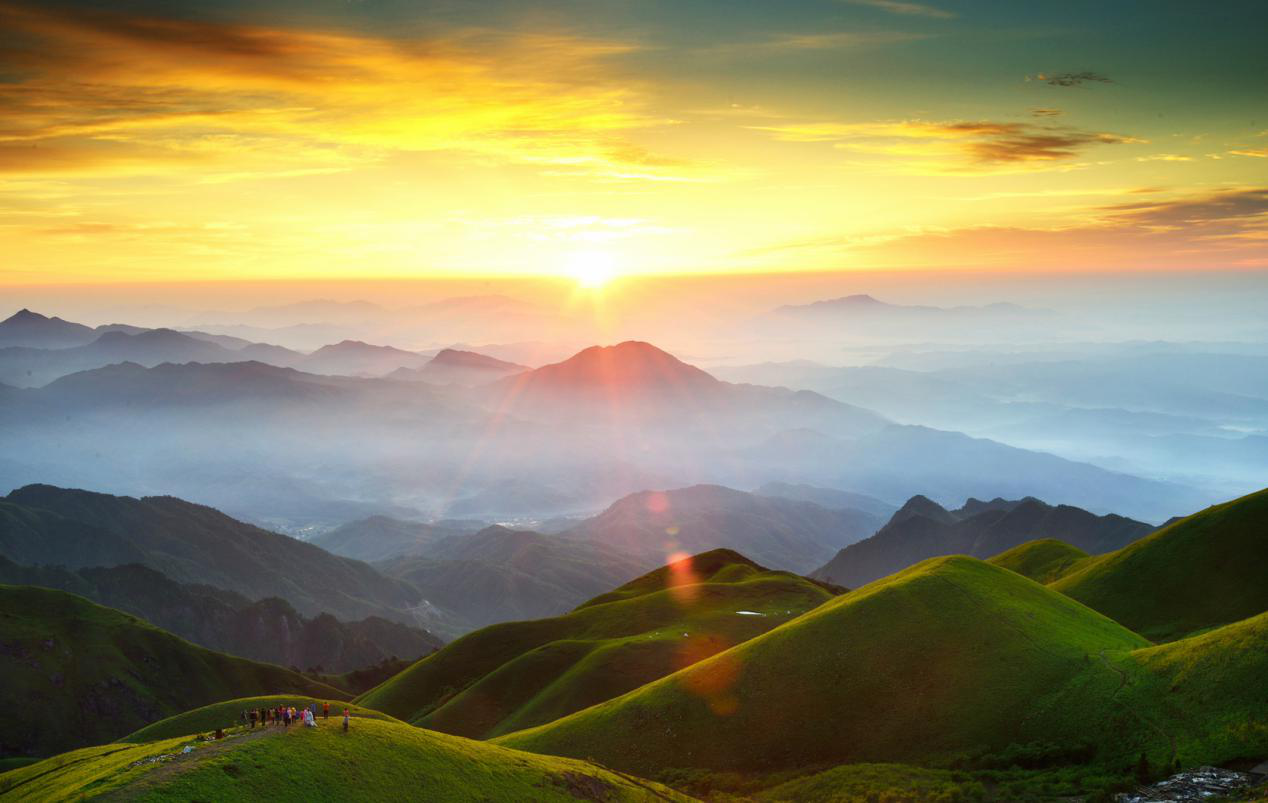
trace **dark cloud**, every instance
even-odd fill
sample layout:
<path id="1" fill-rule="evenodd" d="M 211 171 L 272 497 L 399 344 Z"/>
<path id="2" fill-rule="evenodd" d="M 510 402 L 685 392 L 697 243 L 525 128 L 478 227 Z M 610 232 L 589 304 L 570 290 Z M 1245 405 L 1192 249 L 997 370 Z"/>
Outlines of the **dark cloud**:
<path id="1" fill-rule="evenodd" d="M 1052 86 L 1065 87 L 1075 87 L 1084 85 L 1088 83 L 1115 83 L 1109 77 L 1095 72 L 1085 71 L 1081 72 L 1051 73 L 1038 73 L 1033 80 L 1042 81 Z"/>
<path id="2" fill-rule="evenodd" d="M 1055 117 L 1063 115 L 1063 110 L 1051 107 L 1035 107 L 1030 110 L 1031 115 L 1037 117 Z"/>

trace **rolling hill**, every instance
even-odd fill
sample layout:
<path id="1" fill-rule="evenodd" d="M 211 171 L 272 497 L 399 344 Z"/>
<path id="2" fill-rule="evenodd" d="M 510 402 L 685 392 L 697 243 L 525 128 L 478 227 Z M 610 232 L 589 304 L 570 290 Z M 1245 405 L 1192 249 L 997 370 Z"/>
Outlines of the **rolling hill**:
<path id="1" fill-rule="evenodd" d="M 1012 572 L 963 556 L 930 560 L 838 598 L 745 643 L 619 697 L 547 724 L 500 737 L 496 743 L 549 754 L 586 755 L 624 770 L 658 773 L 679 766 L 721 771 L 760 772 L 859 761 L 919 761 L 981 747 L 1002 748 L 1025 732 L 1021 725 L 1035 700 L 1079 673 L 1103 650 L 1124 651 L 1146 646 L 1147 642 L 1106 617 Z"/>
<path id="2" fill-rule="evenodd" d="M 237 658 L 198 647 L 131 616 L 64 592 L 34 587 L 0 586 L 0 672 L 6 689 L 22 691 L 5 697 L 6 714 L 0 722 L 0 755 L 43 756 L 84 745 L 111 741 L 150 723 L 192 707 L 241 696 L 275 692 L 317 695 L 336 700 L 345 697 L 342 692 L 280 667 Z"/>
<path id="3" fill-rule="evenodd" d="M 1052 587 L 1154 640 L 1168 640 L 1208 628 L 1233 622 L 1268 611 L 1268 489 L 1207 509 L 1173 523 L 1120 550 L 1092 559 L 1053 583 Z"/>
<path id="4" fill-rule="evenodd" d="M 1056 539 L 1040 539 L 1016 546 L 989 559 L 989 563 L 1011 570 L 1042 584 L 1048 584 L 1077 568 L 1081 562 L 1090 558 L 1086 552 Z"/>
<path id="5" fill-rule="evenodd" d="M 403 582 L 388 579 L 366 564 L 333 555 L 315 546 L 232 519 L 213 509 L 171 497 L 130 498 L 34 484 L 14 491 L 0 502 L 0 555 L 22 565 L 60 565 L 70 569 L 138 563 L 149 567 L 180 583 L 200 583 L 236 592 L 252 600 L 281 596 L 307 617 L 326 612 L 348 621 L 376 615 L 412 624 L 404 610 L 418 599 L 417 591 Z"/>
<path id="6" fill-rule="evenodd" d="M 602 513 L 563 532 L 563 537 L 607 545 L 655 564 L 676 553 L 697 553 L 720 548 L 734 549 L 763 565 L 806 573 L 828 559 L 833 551 L 869 535 L 875 523 L 875 517 L 857 510 L 826 509 L 813 503 L 754 494 L 714 485 L 700 485 L 668 491 L 646 491 L 621 498 Z"/>
<path id="7" fill-rule="evenodd" d="M 429 632 L 376 616 L 346 623 L 326 613 L 310 618 L 302 616 L 286 601 L 277 597 L 253 601 L 236 593 L 205 585 L 176 583 L 155 570 L 139 564 L 69 570 L 59 567 L 20 567 L 0 555 L 0 584 L 42 586 L 79 594 L 95 602 L 131 614 L 198 645 L 237 656 L 320 673 L 341 673 L 370 667 L 394 656 L 410 662 L 439 648 L 443 643 Z"/>
<path id="8" fill-rule="evenodd" d="M 495 625 L 465 636 L 357 699 L 358 703 L 432 729 L 483 738 L 540 724 L 622 694 L 767 631 L 833 598 L 831 591 L 795 575 L 767 570 L 729 550 L 718 550 L 662 567 L 557 618 Z"/>
<path id="9" fill-rule="evenodd" d="M 339 800 L 527 800 L 562 803 L 586 800 L 631 803 L 691 800 L 671 789 L 580 761 L 539 756 L 411 727 L 391 720 L 355 716 L 346 734 L 339 719 L 319 720 L 317 727 L 231 729 L 224 740 L 206 742 L 185 736 L 136 744 L 111 744 L 83 749 L 0 775 L 0 796 L 15 800 L 92 799 L 197 800 L 267 800 L 288 801 Z"/>
<path id="10" fill-rule="evenodd" d="M 960 510 L 949 511 L 924 496 L 917 496 L 908 501 L 876 535 L 844 548 L 825 565 L 815 571 L 813 576 L 851 586 L 859 586 L 885 576 L 930 557 L 959 553 L 985 559 L 1034 539 L 1055 538 L 1092 554 L 1110 552 L 1154 530 L 1150 525 L 1112 514 L 1100 516 L 1069 505 L 1052 506 L 1036 499 L 979 501 L 970 498 Z"/>

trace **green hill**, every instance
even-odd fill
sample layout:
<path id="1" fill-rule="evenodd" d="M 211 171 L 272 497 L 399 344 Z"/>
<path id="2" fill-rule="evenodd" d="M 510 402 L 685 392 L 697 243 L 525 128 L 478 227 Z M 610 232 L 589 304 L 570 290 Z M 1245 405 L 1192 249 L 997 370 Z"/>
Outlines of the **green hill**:
<path id="1" fill-rule="evenodd" d="M 312 729 L 294 725 L 289 728 L 233 729 L 224 740 L 203 742 L 180 737 L 137 745 L 112 744 L 78 750 L 0 775 L 0 794 L 4 799 L 42 801 L 107 797 L 141 801 L 178 800 L 265 800 L 288 801 L 344 800 L 524 800 L 574 803 L 578 800 L 621 802 L 691 800 L 667 788 L 576 760 L 533 755 L 444 734 L 425 731 L 392 721 L 354 718 L 347 734 L 334 717 Z"/>
<path id="2" fill-rule="evenodd" d="M 1088 553 L 1062 541 L 1054 539 L 1040 539 L 1022 544 L 1007 550 L 991 558 L 986 562 L 1011 570 L 1042 584 L 1047 584 L 1078 568 L 1080 562 L 1088 558 Z"/>
<path id="3" fill-rule="evenodd" d="M 180 713 L 151 724 L 118 740 L 122 743 L 140 744 L 161 740 L 212 732 L 219 728 L 229 729 L 242 726 L 241 713 L 245 710 L 255 708 L 274 708 L 281 705 L 294 706 L 299 709 L 316 702 L 320 712 L 323 702 L 329 702 L 332 717 L 348 708 L 353 716 L 381 720 L 399 721 L 383 713 L 364 708 L 345 701 L 327 697 L 323 698 L 300 695 L 267 695 L 232 699 L 211 704 Z"/>
<path id="4" fill-rule="evenodd" d="M 278 666 L 237 658 L 198 647 L 122 612 L 97 605 L 73 594 L 41 588 L 0 585 L 0 675 L 5 689 L 21 691 L 5 697 L 5 712 L 0 721 L 0 755 L 48 755 L 78 746 L 109 741 L 172 714 L 215 701 L 262 693 L 303 693 L 340 699 L 344 693 Z"/>
<path id="5" fill-rule="evenodd" d="M 769 571 L 728 550 L 715 550 L 649 573 L 560 617 L 495 625 L 467 635 L 357 699 L 358 703 L 432 729 L 481 739 L 544 723 L 626 692 L 752 638 L 831 599 L 833 593 L 815 582 L 787 573 Z"/>
<path id="6" fill-rule="evenodd" d="M 966 750 L 1002 748 L 1021 739 L 1032 703 L 1086 669 L 1102 650 L 1124 651 L 1146 646 L 1145 640 L 1105 617 L 1016 573 L 967 557 L 936 558 L 842 596 L 759 637 L 632 692 L 542 726 L 501 737 L 496 743 L 549 754 L 586 756 L 628 771 L 659 774 L 672 767 L 734 772 L 765 772 L 847 762 L 928 760 Z"/>
<path id="7" fill-rule="evenodd" d="M 1118 551 L 1092 559 L 1051 586 L 1157 642 L 1251 617 L 1268 610 L 1268 489 L 1190 515 Z"/>

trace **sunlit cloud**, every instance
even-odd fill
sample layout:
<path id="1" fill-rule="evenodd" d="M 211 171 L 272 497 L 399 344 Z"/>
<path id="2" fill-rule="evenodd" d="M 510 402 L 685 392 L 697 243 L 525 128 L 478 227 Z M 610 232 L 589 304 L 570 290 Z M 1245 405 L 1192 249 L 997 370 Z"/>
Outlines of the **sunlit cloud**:
<path id="1" fill-rule="evenodd" d="M 1080 87 L 1092 83 L 1111 84 L 1116 82 L 1102 74 L 1090 71 L 1081 72 L 1045 73 L 1039 73 L 1032 76 L 1027 76 L 1028 81 L 1032 80 L 1045 83 L 1051 86 L 1062 87 Z"/>
<path id="2" fill-rule="evenodd" d="M 104 11 L 71 13 L 32 5 L 0 5 L 0 21 L 19 45 L 5 50 L 0 66 L 16 79 L 0 85 L 0 171 L 88 175 L 183 171 L 238 176 L 343 169 L 381 159 L 385 152 L 452 150 L 512 161 L 577 158 L 656 174 L 682 165 L 629 144 L 623 134 L 667 123 L 650 114 L 636 82 L 610 79 L 608 59 L 635 51 L 637 45 L 557 34 L 463 31 L 425 41 L 400 41 L 338 33 L 142 18 Z"/>

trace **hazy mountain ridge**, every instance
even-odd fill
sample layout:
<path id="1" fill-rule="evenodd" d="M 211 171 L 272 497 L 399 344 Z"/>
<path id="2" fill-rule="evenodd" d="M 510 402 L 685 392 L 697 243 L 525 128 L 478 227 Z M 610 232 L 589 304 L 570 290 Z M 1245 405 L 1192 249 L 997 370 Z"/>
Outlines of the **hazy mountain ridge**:
<path id="1" fill-rule="evenodd" d="M 813 572 L 812 577 L 855 587 L 894 573 L 923 560 L 944 555 L 962 554 L 985 559 L 1035 539 L 1055 538 L 1094 555 L 1115 550 L 1153 531 L 1154 526 L 1112 514 L 1099 516 L 1069 505 L 1052 506 L 1033 498 L 1012 501 L 1000 499 L 984 502 L 970 498 L 960 510 L 950 511 L 921 495 L 909 500 L 875 535 L 846 547 L 824 565 Z"/>

